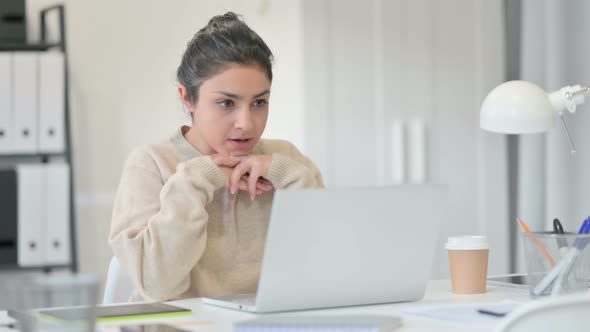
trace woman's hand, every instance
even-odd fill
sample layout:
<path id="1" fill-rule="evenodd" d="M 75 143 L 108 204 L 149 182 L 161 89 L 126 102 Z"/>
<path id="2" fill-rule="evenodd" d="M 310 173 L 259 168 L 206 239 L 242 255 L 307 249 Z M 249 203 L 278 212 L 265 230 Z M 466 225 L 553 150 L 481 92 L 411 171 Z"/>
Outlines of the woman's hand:
<path id="1" fill-rule="evenodd" d="M 248 157 L 227 157 L 219 154 L 215 154 L 210 156 L 214 162 L 226 176 L 226 185 L 230 186 L 230 191 L 233 195 L 237 190 L 237 189 L 232 190 L 231 182 L 233 174 L 235 171 L 235 167 Z M 274 189 L 272 183 L 260 176 L 255 183 L 254 197 L 263 193 Z M 252 199 L 252 193 L 249 189 L 249 174 L 244 174 L 240 176 L 236 186 L 239 190 L 250 191 L 250 198 Z"/>
<path id="2" fill-rule="evenodd" d="M 224 156 L 220 154 L 214 154 L 209 156 L 214 163 L 219 167 L 223 167 L 223 166 L 232 168 L 239 164 L 241 160 L 239 157 Z"/>
<path id="3" fill-rule="evenodd" d="M 272 161 L 272 155 L 248 155 L 250 156 L 241 157 L 240 163 L 235 166 L 230 179 L 230 192 L 234 193 L 239 189 L 244 190 L 240 185 L 240 181 L 247 181 L 247 191 L 249 192 L 251 200 L 255 199 L 257 192 L 258 184 L 262 182 L 263 183 L 272 186 L 272 183 L 264 178 L 267 174 L 270 168 Z M 244 176 L 248 176 L 245 179 Z M 268 190 L 272 190 L 272 188 Z"/>

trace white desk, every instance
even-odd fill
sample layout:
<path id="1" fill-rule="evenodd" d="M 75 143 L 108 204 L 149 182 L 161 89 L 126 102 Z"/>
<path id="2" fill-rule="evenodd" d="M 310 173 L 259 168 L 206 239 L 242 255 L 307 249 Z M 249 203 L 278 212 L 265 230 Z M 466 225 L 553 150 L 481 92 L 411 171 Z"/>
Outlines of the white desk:
<path id="1" fill-rule="evenodd" d="M 507 288 L 489 285 L 485 294 L 477 295 L 455 295 L 450 292 L 450 281 L 446 280 L 430 281 L 424 299 L 420 301 L 393 304 L 327 309 L 308 311 L 301 311 L 289 314 L 337 315 L 352 314 L 377 314 L 402 316 L 403 326 L 396 331 L 404 332 L 415 331 L 486 331 L 486 329 L 459 326 L 453 323 L 404 314 L 402 311 L 407 309 L 430 305 L 451 304 L 463 304 L 485 302 L 493 303 L 508 299 L 520 302 L 530 301 L 528 290 Z M 193 311 L 192 315 L 176 317 L 145 320 L 128 321 L 124 324 L 155 322 L 171 324 L 190 331 L 231 331 L 233 322 L 255 318 L 257 315 L 202 304 L 200 299 L 190 299 L 188 300 L 172 301 L 171 304 L 189 308 Z M 99 324 L 99 329 L 105 332 L 114 332 L 119 331 L 118 326 L 112 323 Z M 0 332 L 15 332 L 15 330 L 0 328 Z M 5 313 L 0 314 L 0 322 L 3 322 Z"/>

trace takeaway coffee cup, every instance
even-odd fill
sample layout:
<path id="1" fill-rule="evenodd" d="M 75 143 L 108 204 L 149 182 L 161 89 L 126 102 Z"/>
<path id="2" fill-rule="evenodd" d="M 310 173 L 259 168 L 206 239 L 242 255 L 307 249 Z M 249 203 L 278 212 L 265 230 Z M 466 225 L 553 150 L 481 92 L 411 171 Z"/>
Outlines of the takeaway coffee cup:
<path id="1" fill-rule="evenodd" d="M 458 294 L 478 294 L 485 293 L 486 289 L 486 282 L 488 265 L 489 245 L 486 236 L 458 236 L 456 237 L 449 237 L 446 246 L 448 254 L 453 293 Z"/>

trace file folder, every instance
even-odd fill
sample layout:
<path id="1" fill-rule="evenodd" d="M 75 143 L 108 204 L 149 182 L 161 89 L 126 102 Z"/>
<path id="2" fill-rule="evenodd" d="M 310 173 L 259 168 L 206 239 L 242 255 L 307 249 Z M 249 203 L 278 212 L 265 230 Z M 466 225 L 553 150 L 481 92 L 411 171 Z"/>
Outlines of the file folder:
<path id="1" fill-rule="evenodd" d="M 46 208 L 44 221 L 45 225 L 44 245 L 45 263 L 51 265 L 64 265 L 70 263 L 70 249 L 69 226 L 70 217 L 69 202 L 70 195 L 69 188 L 69 168 L 67 164 L 63 163 L 56 163 L 54 164 L 48 164 L 45 169 L 46 197 Z"/>
<path id="2" fill-rule="evenodd" d="M 2 217 L 0 219 L 0 265 L 17 265 L 17 193 L 17 186 L 16 171 L 13 169 L 0 169 L 0 198 L 0 212 Z"/>
<path id="3" fill-rule="evenodd" d="M 17 195 L 18 233 L 17 239 L 18 257 L 18 265 L 23 267 L 32 266 L 39 266 L 44 263 L 43 246 L 43 223 L 46 200 L 44 179 L 45 175 L 44 165 L 37 164 L 17 165 L 17 177 L 18 191 Z"/>
<path id="4" fill-rule="evenodd" d="M 64 56 L 62 52 L 47 52 L 39 54 L 39 148 L 40 152 L 49 153 L 60 153 L 64 151 L 65 135 L 65 123 L 64 118 L 65 106 L 64 102 L 65 98 L 65 67 Z"/>
<path id="5" fill-rule="evenodd" d="M 12 148 L 12 132 L 13 128 L 12 111 L 12 54 L 7 52 L 0 52 L 0 154 L 5 154 L 10 153 L 10 149 Z"/>
<path id="6" fill-rule="evenodd" d="M 38 145 L 38 121 L 37 117 L 38 75 L 37 67 L 38 57 L 38 52 L 13 52 L 13 92 L 12 99 L 15 129 L 14 144 L 15 153 L 36 153 Z"/>

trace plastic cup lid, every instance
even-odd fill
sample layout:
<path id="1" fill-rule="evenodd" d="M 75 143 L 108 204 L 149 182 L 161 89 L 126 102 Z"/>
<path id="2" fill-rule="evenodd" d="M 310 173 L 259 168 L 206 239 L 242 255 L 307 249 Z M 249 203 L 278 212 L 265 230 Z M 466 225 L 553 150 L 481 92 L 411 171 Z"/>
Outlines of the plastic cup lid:
<path id="1" fill-rule="evenodd" d="M 489 249 L 489 245 L 486 236 L 458 236 L 454 237 L 449 237 L 445 246 L 448 250 L 478 250 Z"/>

